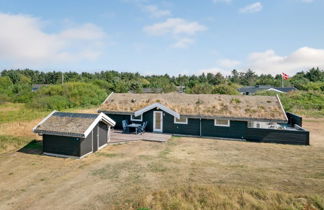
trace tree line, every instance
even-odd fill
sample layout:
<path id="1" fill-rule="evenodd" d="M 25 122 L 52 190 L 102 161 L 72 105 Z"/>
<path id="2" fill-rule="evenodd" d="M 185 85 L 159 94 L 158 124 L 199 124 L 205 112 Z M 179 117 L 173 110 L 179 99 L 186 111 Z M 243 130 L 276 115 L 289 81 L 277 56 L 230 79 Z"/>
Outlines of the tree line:
<path id="1" fill-rule="evenodd" d="M 0 102 L 8 101 L 15 102 L 20 102 L 30 104 L 34 107 L 46 107 L 49 109 L 54 108 L 51 104 L 60 108 L 66 108 L 96 104 L 100 103 L 104 99 L 106 95 L 113 91 L 119 93 L 132 91 L 140 94 L 144 88 L 160 89 L 164 92 L 172 92 L 183 86 L 186 93 L 199 94 L 227 94 L 234 95 L 239 94 L 237 88 L 243 86 L 268 85 L 280 87 L 282 82 L 280 74 L 274 76 L 270 74 L 257 74 L 250 69 L 245 72 L 241 72 L 236 70 L 232 70 L 230 75 L 225 76 L 220 73 L 203 73 L 199 75 L 185 75 L 171 76 L 167 74 L 161 75 L 154 75 L 144 76 L 138 73 L 120 72 L 112 70 L 92 73 L 86 72 L 79 73 L 75 72 L 60 72 L 56 71 L 44 72 L 36 70 L 26 69 L 12 69 L 0 71 Z M 313 68 L 306 71 L 302 71 L 290 76 L 289 80 L 284 80 L 284 87 L 293 86 L 300 90 L 309 91 L 309 90 L 320 91 L 324 91 L 324 71 L 318 68 Z M 51 86 L 43 87 L 38 91 L 32 92 L 31 88 L 32 84 L 47 84 Z"/>

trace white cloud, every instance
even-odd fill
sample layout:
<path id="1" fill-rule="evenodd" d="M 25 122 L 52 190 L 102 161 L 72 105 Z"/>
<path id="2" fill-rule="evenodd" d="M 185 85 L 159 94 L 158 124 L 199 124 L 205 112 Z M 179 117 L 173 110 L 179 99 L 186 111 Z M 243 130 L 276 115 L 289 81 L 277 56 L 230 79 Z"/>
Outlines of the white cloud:
<path id="1" fill-rule="evenodd" d="M 187 48 L 190 44 L 194 43 L 194 40 L 190 38 L 183 38 L 179 39 L 174 45 L 171 45 L 175 48 Z"/>
<path id="2" fill-rule="evenodd" d="M 245 71 L 249 68 L 258 74 L 273 74 L 271 75 L 280 74 L 283 72 L 288 74 L 293 75 L 298 72 L 308 70 L 314 67 L 324 68 L 324 49 L 318 49 L 307 47 L 302 47 L 289 54 L 290 55 L 282 56 L 278 55 L 274 50 L 268 50 L 261 52 L 254 52 L 249 54 L 248 58 L 244 61 L 240 62 L 235 60 L 227 59 L 218 60 L 217 65 L 214 67 L 203 69 L 198 70 L 196 74 L 207 73 L 215 73 L 220 72 L 225 75 L 229 75 L 232 69 L 236 69 L 240 71 Z"/>
<path id="3" fill-rule="evenodd" d="M 171 35 L 171 37 L 177 41 L 172 46 L 172 47 L 177 48 L 185 48 L 189 46 L 190 44 L 194 43 L 194 39 L 192 37 L 198 32 L 204 31 L 207 30 L 207 27 L 198 23 L 194 21 L 190 22 L 184 19 L 178 18 L 168 18 L 166 21 L 158 23 L 148 26 L 144 27 L 144 31 L 149 34 L 152 35 L 158 36 L 167 35 Z"/>
<path id="4" fill-rule="evenodd" d="M 263 8 L 262 4 L 259 2 L 255 2 L 255 3 L 248 5 L 244 7 L 239 10 L 240 13 L 253 13 L 260 12 Z"/>
<path id="5" fill-rule="evenodd" d="M 233 1 L 231 0 L 211 0 L 215 3 L 230 3 Z"/>
<path id="6" fill-rule="evenodd" d="M 317 67 L 324 68 L 324 49 L 317 49 L 308 47 L 304 47 L 298 49 L 287 56 L 281 56 L 276 54 L 274 50 L 267 50 L 263 52 L 259 52 L 251 53 L 248 59 L 247 63 L 249 68 L 258 73 L 277 74 L 283 72 L 290 74 L 293 74 L 299 71 L 306 70 L 313 67 Z"/>
<path id="7" fill-rule="evenodd" d="M 167 34 L 180 35 L 182 34 L 187 35 L 193 35 L 197 33 L 197 32 L 204 31 L 207 29 L 204 25 L 202 25 L 197 22 L 190 22 L 184 19 L 178 18 L 169 18 L 165 21 L 160 23 L 152 24 L 154 25 L 144 27 L 144 31 L 152 35 L 163 35 Z"/>
<path id="8" fill-rule="evenodd" d="M 47 33 L 42 29 L 43 23 L 41 19 L 26 15 L 15 15 L 0 13 L 0 28 L 2 29 L 0 35 L 0 61 L 7 62 L 17 66 L 31 66 L 41 64 L 62 63 L 71 62 L 84 59 L 96 59 L 101 53 L 102 43 L 106 35 L 98 26 L 89 23 L 76 27 L 69 28 L 57 33 Z"/>
<path id="9" fill-rule="evenodd" d="M 234 68 L 238 66 L 239 64 L 240 66 L 240 61 L 229 59 L 221 59 L 217 61 L 218 65 L 224 68 Z"/>
<path id="10" fill-rule="evenodd" d="M 169 16 L 171 15 L 171 11 L 167 10 L 163 10 L 159 9 L 156 5 L 145 5 L 147 6 L 143 6 L 143 9 L 150 14 L 151 17 L 159 18 L 162 17 Z"/>
<path id="11" fill-rule="evenodd" d="M 314 0 L 300 0 L 305 3 L 310 3 L 314 2 Z"/>

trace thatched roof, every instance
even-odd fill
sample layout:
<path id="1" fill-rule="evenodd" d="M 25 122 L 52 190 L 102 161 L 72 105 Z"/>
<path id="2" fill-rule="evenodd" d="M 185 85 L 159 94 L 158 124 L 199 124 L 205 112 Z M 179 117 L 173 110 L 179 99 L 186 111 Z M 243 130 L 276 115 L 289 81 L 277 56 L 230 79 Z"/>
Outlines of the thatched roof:
<path id="1" fill-rule="evenodd" d="M 147 106 L 155 103 L 159 103 L 175 111 L 181 115 L 207 117 L 212 118 L 221 117 L 225 118 L 248 119 L 270 120 L 277 121 L 288 121 L 280 102 L 279 98 L 272 96 L 259 96 L 227 95 L 205 94 L 187 94 L 179 93 L 157 94 L 143 94 L 121 93 L 113 93 L 101 106 L 98 110 L 109 112 L 122 112 L 133 113 Z"/>
<path id="2" fill-rule="evenodd" d="M 83 138 L 87 136 L 89 128 L 95 126 L 99 121 L 103 121 L 108 124 L 114 125 L 114 121 L 113 121 L 108 117 L 102 113 L 103 114 L 98 114 L 76 113 L 58 112 L 54 111 L 36 126 L 33 130 L 35 133 L 53 135 L 71 136 Z"/>

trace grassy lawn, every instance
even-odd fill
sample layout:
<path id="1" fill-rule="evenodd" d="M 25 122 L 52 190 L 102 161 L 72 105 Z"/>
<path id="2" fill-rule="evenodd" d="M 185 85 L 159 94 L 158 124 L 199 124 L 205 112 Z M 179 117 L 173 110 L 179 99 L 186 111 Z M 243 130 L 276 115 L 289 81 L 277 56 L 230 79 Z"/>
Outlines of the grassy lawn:
<path id="1" fill-rule="evenodd" d="M 34 109 L 30 109 L 25 106 L 25 104 L 13 103 L 4 103 L 0 105 L 0 153 L 5 151 L 14 150 L 30 142 L 35 139 L 40 139 L 40 137 L 32 132 L 32 128 L 40 122 L 42 118 L 48 115 L 52 111 L 45 111 Z M 63 111 L 83 112 L 96 113 L 96 106 L 91 108 L 83 109 L 69 109 Z"/>
<path id="2" fill-rule="evenodd" d="M 71 209 L 199 209 L 324 209 L 324 145 L 319 138 L 315 138 L 314 146 L 299 146 L 240 142 L 182 137 L 174 137 L 168 143 L 138 142 L 109 146 L 98 152 L 80 160 L 56 158 L 39 155 L 41 147 L 38 142 L 32 143 L 19 152 L 8 152 L 0 154 L 0 209 L 49 209 L 54 206 L 58 209 Z"/>

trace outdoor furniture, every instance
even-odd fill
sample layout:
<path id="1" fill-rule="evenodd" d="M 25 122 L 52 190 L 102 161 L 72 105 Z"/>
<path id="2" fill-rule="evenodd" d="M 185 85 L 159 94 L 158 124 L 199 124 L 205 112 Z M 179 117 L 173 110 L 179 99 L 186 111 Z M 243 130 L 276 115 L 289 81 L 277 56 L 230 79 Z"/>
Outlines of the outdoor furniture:
<path id="1" fill-rule="evenodd" d="M 146 120 L 141 126 L 137 128 L 137 133 L 143 134 L 145 132 L 145 128 L 146 128 L 148 122 Z"/>
<path id="2" fill-rule="evenodd" d="M 122 123 L 123 133 L 129 133 L 129 130 L 127 120 L 123 120 Z"/>
<path id="3" fill-rule="evenodd" d="M 134 128 L 137 135 L 137 131 L 140 126 L 141 128 L 141 124 L 133 123 L 130 124 L 126 126 L 129 128 Z M 129 132 L 129 131 L 128 130 L 128 132 Z"/>

